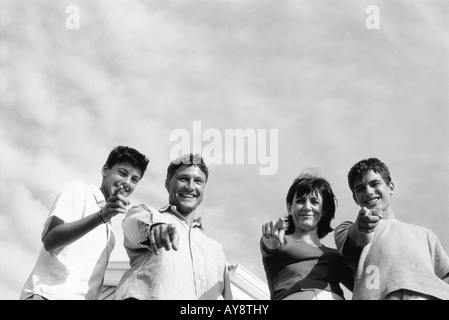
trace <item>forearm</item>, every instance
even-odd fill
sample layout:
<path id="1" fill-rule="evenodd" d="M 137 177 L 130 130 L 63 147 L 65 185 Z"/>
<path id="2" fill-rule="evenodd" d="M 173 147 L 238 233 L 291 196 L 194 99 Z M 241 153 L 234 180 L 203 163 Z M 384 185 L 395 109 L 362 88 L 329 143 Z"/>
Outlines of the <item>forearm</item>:
<path id="1" fill-rule="evenodd" d="M 147 241 L 152 227 L 161 223 L 153 223 L 152 215 L 147 211 L 138 211 L 131 209 L 128 214 L 122 222 L 122 228 L 125 240 L 124 244 L 126 248 L 135 249 L 142 248 L 142 246 L 148 245 Z"/>
<path id="2" fill-rule="evenodd" d="M 54 216 L 50 225 L 49 230 L 44 236 L 42 240 L 45 250 L 51 252 L 66 246 L 74 242 L 82 237 L 103 223 L 98 219 L 98 212 L 94 213 L 77 221 L 66 223 L 62 220 Z"/>
<path id="3" fill-rule="evenodd" d="M 268 238 L 264 236 L 262 236 L 262 240 L 264 245 L 269 249 L 271 250 L 278 249 L 280 247 L 280 243 L 276 240 L 272 238 Z"/>
<path id="4" fill-rule="evenodd" d="M 354 245 L 359 248 L 363 248 L 364 247 L 371 242 L 373 236 L 372 233 L 367 233 L 359 231 L 356 223 L 354 223 L 349 227 L 348 232 L 348 236 L 351 240 Z"/>

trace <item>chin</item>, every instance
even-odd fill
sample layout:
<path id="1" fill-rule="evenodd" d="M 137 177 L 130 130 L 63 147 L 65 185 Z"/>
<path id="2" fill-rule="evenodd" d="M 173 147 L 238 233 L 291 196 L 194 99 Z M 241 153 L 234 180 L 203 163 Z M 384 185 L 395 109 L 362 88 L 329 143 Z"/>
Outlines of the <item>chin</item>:
<path id="1" fill-rule="evenodd" d="M 177 207 L 184 212 L 189 212 L 189 213 L 193 211 L 197 208 L 197 205 L 193 206 L 192 205 L 188 205 L 178 204 Z"/>

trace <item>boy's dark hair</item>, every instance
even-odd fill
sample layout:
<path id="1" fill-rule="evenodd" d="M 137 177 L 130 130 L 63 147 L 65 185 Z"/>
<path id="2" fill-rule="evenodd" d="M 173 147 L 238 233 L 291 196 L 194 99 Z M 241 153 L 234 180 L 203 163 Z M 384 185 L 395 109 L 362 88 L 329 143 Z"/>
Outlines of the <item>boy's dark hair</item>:
<path id="1" fill-rule="evenodd" d="M 362 178 L 367 172 L 371 170 L 375 173 L 380 174 L 384 181 L 388 184 L 391 182 L 391 178 L 389 170 L 387 166 L 383 162 L 376 158 L 369 158 L 360 161 L 353 165 L 348 174 L 348 182 L 350 190 L 354 193 L 353 187 L 356 180 Z"/>
<path id="2" fill-rule="evenodd" d="M 124 146 L 116 146 L 110 153 L 106 161 L 106 167 L 111 168 L 118 163 L 122 163 L 127 162 L 132 166 L 136 168 L 140 169 L 142 178 L 147 168 L 148 164 L 150 160 L 144 155 L 139 152 L 135 149 L 130 147 Z"/>
<path id="3" fill-rule="evenodd" d="M 194 154 L 190 153 L 188 154 L 184 154 L 183 156 L 179 157 L 171 162 L 167 169 L 166 184 L 169 183 L 174 174 L 181 166 L 185 166 L 188 167 L 196 164 L 205 175 L 206 177 L 206 183 L 209 175 L 209 172 L 207 167 L 203 159 L 200 154 L 192 155 Z"/>
<path id="4" fill-rule="evenodd" d="M 302 174 L 295 179 L 288 191 L 286 198 L 286 203 L 291 206 L 295 195 L 299 197 L 305 196 L 314 191 L 318 191 L 323 199 L 323 214 L 318 224 L 317 232 L 320 239 L 325 237 L 328 233 L 333 231 L 330 225 L 333 218 L 334 218 L 337 205 L 337 200 L 333 192 L 330 184 L 323 178 L 317 176 L 319 175 L 309 172 Z M 294 233 L 295 227 L 292 216 L 288 215 L 288 226 L 286 230 L 286 234 Z"/>

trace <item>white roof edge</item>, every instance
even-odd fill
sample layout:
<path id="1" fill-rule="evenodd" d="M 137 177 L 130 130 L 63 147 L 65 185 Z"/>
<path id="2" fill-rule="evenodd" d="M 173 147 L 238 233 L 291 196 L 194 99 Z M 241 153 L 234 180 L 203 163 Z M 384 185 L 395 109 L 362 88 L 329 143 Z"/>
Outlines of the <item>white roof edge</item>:
<path id="1" fill-rule="evenodd" d="M 268 285 L 260 279 L 255 276 L 241 265 L 237 264 L 236 266 L 232 266 L 231 275 L 231 282 L 235 285 L 241 288 L 256 299 L 270 299 L 270 295 Z"/>

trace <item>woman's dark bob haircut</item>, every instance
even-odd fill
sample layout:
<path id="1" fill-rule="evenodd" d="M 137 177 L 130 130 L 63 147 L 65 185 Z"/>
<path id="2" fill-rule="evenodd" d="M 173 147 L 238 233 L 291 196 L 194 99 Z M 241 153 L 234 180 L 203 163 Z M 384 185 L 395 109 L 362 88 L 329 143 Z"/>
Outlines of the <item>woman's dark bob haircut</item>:
<path id="1" fill-rule="evenodd" d="M 325 237 L 329 233 L 333 231 L 331 227 L 331 221 L 334 217 L 337 206 L 337 200 L 329 183 L 325 179 L 318 176 L 318 174 L 312 171 L 307 171 L 296 178 L 288 191 L 286 198 L 286 203 L 291 206 L 295 195 L 298 197 L 306 196 L 312 192 L 316 191 L 323 197 L 323 214 L 318 224 L 318 236 L 320 239 Z M 285 234 L 290 234 L 294 232 L 295 226 L 291 215 L 289 213 L 288 220 L 288 226 Z"/>

